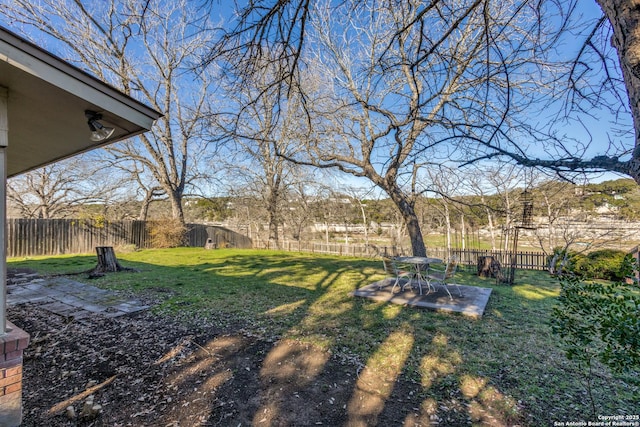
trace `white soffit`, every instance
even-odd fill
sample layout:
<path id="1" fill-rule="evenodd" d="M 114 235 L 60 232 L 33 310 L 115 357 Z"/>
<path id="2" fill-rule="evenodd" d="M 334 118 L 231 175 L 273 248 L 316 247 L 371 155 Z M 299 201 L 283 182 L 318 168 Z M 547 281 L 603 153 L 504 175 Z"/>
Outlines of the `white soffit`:
<path id="1" fill-rule="evenodd" d="M 150 130 L 153 124 L 162 114 L 115 89 L 10 31 L 0 27 L 0 86 L 8 89 L 9 144 L 7 150 L 7 167 L 9 177 L 85 151 L 131 137 Z M 95 142 L 89 139 L 91 134 L 84 113 L 87 109 L 103 114 L 102 124 L 115 128 L 114 134 L 107 141 Z"/>

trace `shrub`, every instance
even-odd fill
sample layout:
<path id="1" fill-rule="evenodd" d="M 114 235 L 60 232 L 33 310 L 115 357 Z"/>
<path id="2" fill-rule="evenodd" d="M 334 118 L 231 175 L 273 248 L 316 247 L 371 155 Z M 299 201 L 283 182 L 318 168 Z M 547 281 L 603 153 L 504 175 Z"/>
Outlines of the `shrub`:
<path id="1" fill-rule="evenodd" d="M 559 336 L 568 358 L 575 360 L 585 371 L 586 387 L 591 401 L 593 417 L 596 413 L 595 402 L 592 393 L 592 365 L 595 360 L 599 361 L 616 372 L 637 372 L 640 367 L 640 289 L 637 284 L 628 284 L 622 281 L 605 284 L 590 282 L 584 282 L 574 275 L 565 275 L 560 277 L 561 291 L 557 304 L 553 308 L 551 322 L 552 331 Z M 622 277 L 633 274 L 633 264 L 630 256 L 624 257 L 620 267 Z"/>
<path id="2" fill-rule="evenodd" d="M 571 268 L 572 272 L 581 277 L 592 279 L 601 279 L 615 281 L 620 281 L 624 279 L 624 275 L 622 271 L 623 261 L 626 255 L 625 251 L 607 249 L 592 252 L 584 256 L 574 257 Z"/>
<path id="3" fill-rule="evenodd" d="M 148 222 L 147 226 L 151 239 L 152 248 L 168 248 L 184 246 L 187 229 L 183 223 L 177 219 L 171 218 L 165 218 Z"/>
<path id="4" fill-rule="evenodd" d="M 549 270 L 552 274 L 556 274 L 560 275 L 567 271 L 571 271 L 571 267 L 575 262 L 581 255 L 577 254 L 572 251 L 568 251 L 564 248 L 556 247 L 551 255 L 547 257 L 547 263 Z"/>

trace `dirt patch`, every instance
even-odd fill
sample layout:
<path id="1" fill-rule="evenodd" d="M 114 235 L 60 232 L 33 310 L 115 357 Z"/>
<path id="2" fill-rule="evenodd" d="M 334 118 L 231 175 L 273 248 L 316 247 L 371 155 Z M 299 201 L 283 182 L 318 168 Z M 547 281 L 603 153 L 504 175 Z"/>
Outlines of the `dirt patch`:
<path id="1" fill-rule="evenodd" d="M 35 271 L 31 269 L 27 268 L 8 268 L 6 274 L 7 280 L 9 284 L 13 280 L 14 280 L 22 275 L 35 275 L 39 274 Z"/>
<path id="2" fill-rule="evenodd" d="M 23 390 L 24 426 L 219 426 L 258 425 L 281 426 L 318 425 L 428 425 L 433 416 L 420 409 L 425 397 L 419 395 L 419 386 L 396 378 L 388 383 L 371 372 L 361 375 L 362 364 L 353 358 L 331 354 L 300 342 L 257 337 L 209 324 L 192 327 L 147 312 L 114 319 L 97 316 L 81 321 L 72 321 L 45 311 L 34 305 L 26 304 L 9 308 L 8 314 L 11 321 L 31 334 L 31 343 L 25 352 Z"/>

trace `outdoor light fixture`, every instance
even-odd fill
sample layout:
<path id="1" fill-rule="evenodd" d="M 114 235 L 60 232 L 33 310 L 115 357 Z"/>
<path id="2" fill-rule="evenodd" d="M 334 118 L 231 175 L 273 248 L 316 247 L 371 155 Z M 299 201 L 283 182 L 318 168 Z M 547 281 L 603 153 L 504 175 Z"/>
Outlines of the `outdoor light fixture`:
<path id="1" fill-rule="evenodd" d="M 96 142 L 103 141 L 107 139 L 113 134 L 115 130 L 114 128 L 105 126 L 98 121 L 102 119 L 102 114 L 92 111 L 86 109 L 85 114 L 88 120 L 87 123 L 91 131 L 91 135 L 90 140 Z"/>

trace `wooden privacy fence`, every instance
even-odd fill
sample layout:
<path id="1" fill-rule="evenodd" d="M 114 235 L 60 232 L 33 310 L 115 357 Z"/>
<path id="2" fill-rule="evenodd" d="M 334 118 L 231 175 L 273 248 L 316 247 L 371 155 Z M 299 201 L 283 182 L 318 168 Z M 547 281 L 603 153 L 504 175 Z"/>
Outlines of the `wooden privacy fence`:
<path id="1" fill-rule="evenodd" d="M 223 227 L 198 224 L 187 224 L 188 229 L 187 236 L 187 246 L 204 247 L 210 238 L 213 248 L 238 248 L 249 249 L 253 247 L 253 242 L 249 237 Z"/>
<path id="2" fill-rule="evenodd" d="M 116 247 L 131 246 L 138 248 L 152 248 L 152 240 L 146 222 L 133 220 L 127 221 L 100 221 L 77 219 L 7 219 L 7 256 L 12 257 L 44 255 L 53 255 L 94 252 L 96 246 L 112 246 Z M 251 239 L 233 231 L 222 227 L 197 224 L 187 224 L 186 245 L 204 247 L 209 238 L 214 243 L 214 247 L 225 247 L 248 248 L 252 247 Z"/>
<path id="3" fill-rule="evenodd" d="M 152 247 L 152 239 L 145 221 L 100 221 L 76 219 L 7 219 L 7 256 L 12 257 L 85 253 L 94 252 L 97 246 L 148 248 Z M 255 243 L 248 237 L 223 227 L 198 224 L 187 224 L 186 246 L 204 247 L 210 238 L 210 247 L 219 248 L 229 247 L 236 248 L 258 248 L 359 257 L 375 257 L 385 255 L 409 255 L 403 248 L 384 246 L 290 241 L 280 242 L 277 248 L 268 242 Z M 511 254 L 503 251 L 453 249 L 450 254 L 457 256 L 461 264 L 476 268 L 479 256 L 494 256 L 505 268 L 511 264 Z M 516 268 L 543 270 L 547 268 L 547 258 L 542 252 L 516 252 Z M 447 250 L 442 248 L 427 248 L 428 256 L 444 259 L 448 258 Z"/>
<path id="4" fill-rule="evenodd" d="M 254 242 L 254 246 L 264 249 L 277 249 L 288 251 L 306 252 L 359 257 L 378 257 L 382 256 L 411 255 L 406 249 L 394 246 L 381 246 L 371 245 L 322 243 L 318 242 L 282 241 L 276 246 L 273 242 L 264 241 L 260 242 Z M 479 256 L 492 256 L 501 263 L 503 267 L 511 267 L 512 252 L 471 249 L 451 249 L 451 255 L 457 257 L 461 265 L 476 269 Z M 546 270 L 548 265 L 547 256 L 541 252 L 528 252 L 523 251 L 515 253 L 516 268 L 523 269 Z M 448 259 L 449 255 L 446 248 L 427 248 L 427 256 L 444 259 Z"/>

